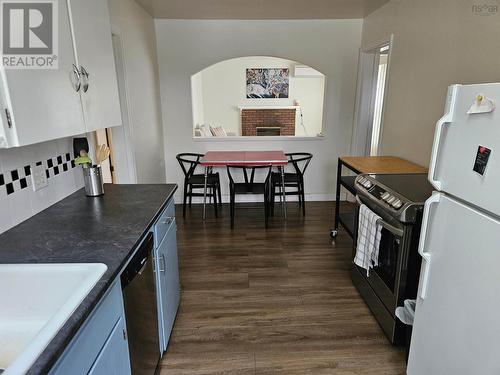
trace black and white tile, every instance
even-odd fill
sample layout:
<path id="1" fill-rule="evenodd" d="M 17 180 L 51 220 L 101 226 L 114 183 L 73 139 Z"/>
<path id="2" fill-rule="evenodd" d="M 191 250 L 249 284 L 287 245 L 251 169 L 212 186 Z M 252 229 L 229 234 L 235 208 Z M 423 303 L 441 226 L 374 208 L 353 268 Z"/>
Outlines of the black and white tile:
<path id="1" fill-rule="evenodd" d="M 11 228 L 68 196 L 79 190 L 84 186 L 83 175 L 81 168 L 76 168 L 73 153 L 73 141 L 71 137 L 59 139 L 12 149 L 0 149 L 0 233 Z M 42 166 L 49 179 L 47 187 L 36 191 L 32 189 L 31 176 L 36 165 Z"/>
<path id="2" fill-rule="evenodd" d="M 31 175 L 33 166 L 38 166 L 43 165 L 45 168 L 45 172 L 48 179 L 65 173 L 76 167 L 75 161 L 69 152 L 62 154 L 40 161 L 36 161 L 32 163 L 18 167 L 9 171 L 3 171 L 0 175 L 0 197 L 13 194 L 29 187 L 31 187 Z"/>

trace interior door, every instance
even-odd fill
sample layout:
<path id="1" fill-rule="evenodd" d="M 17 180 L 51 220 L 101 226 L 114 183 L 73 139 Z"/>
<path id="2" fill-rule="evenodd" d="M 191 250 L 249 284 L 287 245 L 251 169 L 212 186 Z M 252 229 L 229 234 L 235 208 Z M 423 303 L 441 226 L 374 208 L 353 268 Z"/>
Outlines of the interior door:
<path id="1" fill-rule="evenodd" d="M 495 214 L 500 215 L 500 199 L 498 199 L 498 190 L 500 186 L 500 154 L 500 109 L 500 83 L 492 84 L 470 85 L 455 85 L 456 94 L 451 88 L 448 95 L 448 114 L 438 122 L 435 141 L 430 169 L 430 178 L 437 189 L 461 198 Z M 467 113 L 476 100 L 478 93 L 496 102 L 497 109 L 491 112 L 474 114 Z M 487 164 L 483 174 L 473 170 L 480 146 L 491 150 Z"/>
<path id="2" fill-rule="evenodd" d="M 76 59 L 82 72 L 83 82 L 81 95 L 87 131 L 122 125 L 116 73 L 111 36 L 111 30 L 107 0 L 69 0 Z M 88 72 L 88 79 L 84 78 Z"/>
<path id="3" fill-rule="evenodd" d="M 72 84 L 73 65 L 75 64 L 67 5 L 65 1 L 58 1 L 58 69 L 25 69 L 21 70 L 11 69 L 3 69 L 2 80 L 2 101 L 7 108 L 2 108 L 1 115 L 5 118 L 5 109 L 8 108 L 13 121 L 13 128 L 7 131 L 8 146 L 20 146 L 73 135 L 77 135 L 85 132 L 85 127 L 79 95 Z"/>
<path id="4" fill-rule="evenodd" d="M 383 118 L 384 104 L 385 103 L 387 78 L 389 59 L 392 47 L 392 36 L 387 39 L 369 47 L 360 49 L 358 71 L 358 79 L 354 117 L 354 132 L 351 146 L 352 152 L 356 155 L 374 156 L 378 154 Z"/>
<path id="5" fill-rule="evenodd" d="M 426 203 L 423 226 L 419 251 L 423 256 L 421 275 L 408 366 L 408 375 L 469 374 L 500 374 L 500 362 L 497 357 L 500 350 L 500 325 L 498 321 L 500 306 L 500 284 L 499 279 L 500 247 L 500 222 L 493 218 L 443 193 L 435 193 Z"/>

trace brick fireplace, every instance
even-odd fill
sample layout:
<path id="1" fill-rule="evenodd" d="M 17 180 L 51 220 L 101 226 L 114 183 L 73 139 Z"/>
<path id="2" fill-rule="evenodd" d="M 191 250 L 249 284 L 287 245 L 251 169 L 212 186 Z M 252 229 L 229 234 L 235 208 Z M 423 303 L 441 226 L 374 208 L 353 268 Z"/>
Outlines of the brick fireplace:
<path id="1" fill-rule="evenodd" d="M 258 127 L 260 130 L 259 134 L 266 134 L 262 132 L 262 128 L 273 128 L 273 133 L 277 134 L 277 128 L 280 128 L 280 135 L 285 136 L 295 136 L 296 107 L 289 107 L 285 108 L 241 108 L 241 114 L 242 136 L 256 136 Z"/>

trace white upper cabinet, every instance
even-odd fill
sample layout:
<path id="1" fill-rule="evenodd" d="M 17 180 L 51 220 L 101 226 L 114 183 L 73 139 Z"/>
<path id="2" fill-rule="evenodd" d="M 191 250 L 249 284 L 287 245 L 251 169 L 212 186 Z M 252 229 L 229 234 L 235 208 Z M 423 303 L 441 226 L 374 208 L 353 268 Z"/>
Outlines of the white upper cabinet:
<path id="1" fill-rule="evenodd" d="M 85 133 L 85 127 L 79 95 L 72 84 L 72 80 L 76 78 L 72 70 L 76 69 L 67 8 L 65 1 L 59 1 L 58 16 L 58 69 L 5 69 L 1 70 L 0 98 L 1 112 L 0 147 L 15 147 L 78 134 Z"/>
<path id="2" fill-rule="evenodd" d="M 75 59 L 80 70 L 82 82 L 81 95 L 85 121 L 87 131 L 122 125 L 115 64 L 112 45 L 110 21 L 108 5 L 106 0 L 68 0 L 72 22 L 73 40 L 75 47 Z"/>
<path id="3" fill-rule="evenodd" d="M 108 5 L 106 0 L 58 0 L 57 4 L 58 24 L 58 69 L 8 69 L 0 68 L 0 148 L 16 147 L 79 134 L 122 124 L 118 92 L 117 79 L 113 53 Z"/>

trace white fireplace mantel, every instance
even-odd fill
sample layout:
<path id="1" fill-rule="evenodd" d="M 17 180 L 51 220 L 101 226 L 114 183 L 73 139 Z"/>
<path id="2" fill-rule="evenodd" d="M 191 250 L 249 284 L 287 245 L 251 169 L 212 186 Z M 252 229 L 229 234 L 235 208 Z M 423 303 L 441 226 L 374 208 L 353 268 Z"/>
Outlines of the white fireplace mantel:
<path id="1" fill-rule="evenodd" d="M 237 106 L 237 107 L 241 112 L 241 110 L 245 110 L 268 109 L 294 109 L 296 110 L 300 108 L 300 106 L 268 106 L 248 105 L 243 105 L 241 106 Z"/>

